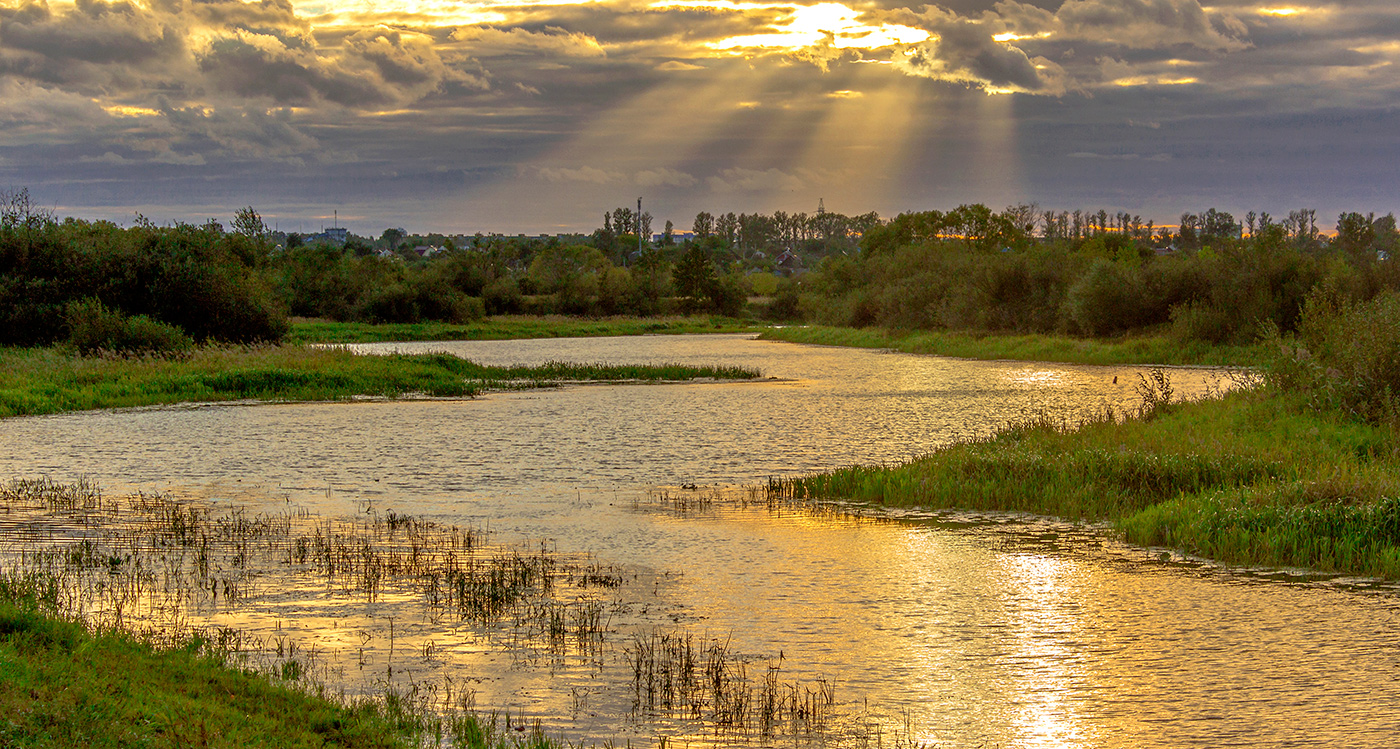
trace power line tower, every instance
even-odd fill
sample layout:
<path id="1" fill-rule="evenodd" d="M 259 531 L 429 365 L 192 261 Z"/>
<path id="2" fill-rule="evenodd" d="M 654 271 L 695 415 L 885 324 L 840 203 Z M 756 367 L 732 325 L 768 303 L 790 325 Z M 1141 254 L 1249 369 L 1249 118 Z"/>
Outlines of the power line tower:
<path id="1" fill-rule="evenodd" d="M 817 211 L 817 215 L 825 215 L 824 200 L 821 198 L 819 198 L 819 203 Z"/>

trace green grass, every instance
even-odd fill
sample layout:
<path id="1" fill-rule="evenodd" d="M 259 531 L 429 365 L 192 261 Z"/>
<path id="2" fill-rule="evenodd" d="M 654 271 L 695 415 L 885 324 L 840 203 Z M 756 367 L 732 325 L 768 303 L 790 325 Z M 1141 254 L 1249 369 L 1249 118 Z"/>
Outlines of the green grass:
<path id="1" fill-rule="evenodd" d="M 345 706 L 311 695 L 259 675 L 225 665 L 220 660 L 201 653 L 198 643 L 161 651 L 125 633 L 94 634 L 80 624 L 41 612 L 36 605 L 10 601 L 0 605 L 0 744 L 9 747 L 184 747 L 188 746 L 263 747 L 408 747 L 414 726 L 391 719 L 373 704 Z"/>
<path id="2" fill-rule="evenodd" d="M 1118 339 L 1082 339 L 1059 336 L 1033 335 L 979 335 L 962 332 L 898 332 L 867 328 L 863 329 L 811 326 L 774 328 L 763 331 L 759 338 L 802 343 L 854 347 L 891 349 L 909 353 L 992 360 L 1048 361 L 1082 364 L 1120 365 L 1132 364 L 1181 365 L 1251 365 L 1259 360 L 1259 351 L 1254 347 L 1213 346 L 1200 343 L 1183 344 L 1164 337 L 1137 337 Z"/>
<path id="3" fill-rule="evenodd" d="M 125 632 L 93 632 L 83 624 L 61 617 L 32 597 L 17 596 L 9 589 L 0 598 L 0 745 L 22 749 L 66 749 L 70 747 L 271 747 L 291 749 L 328 747 L 357 748 L 417 747 L 447 741 L 449 745 L 473 749 L 558 749 L 563 745 L 534 731 L 514 736 L 494 721 L 467 712 L 443 717 L 423 711 L 394 693 L 348 703 L 312 693 L 312 685 L 230 665 L 197 638 L 161 648 Z"/>
<path id="4" fill-rule="evenodd" d="M 642 366 L 553 363 L 538 367 L 485 367 L 447 354 L 359 355 L 342 349 L 295 346 L 269 347 L 204 347 L 185 359 L 80 357 L 55 349 L 0 349 L 0 417 L 162 404 L 248 399 L 314 401 L 344 399 L 359 395 L 389 397 L 419 394 L 435 397 L 467 397 L 493 387 L 548 384 L 563 381 L 687 380 L 696 378 L 745 379 L 759 376 L 757 372 L 733 367 Z"/>
<path id="5" fill-rule="evenodd" d="M 407 341 L 496 340 L 570 337 L 619 336 L 655 334 L 729 333 L 757 331 L 760 327 L 747 322 L 726 318 L 685 317 L 592 319 L 558 316 L 539 317 L 521 316 L 498 316 L 474 323 L 456 324 L 433 322 L 402 324 L 343 323 L 324 320 L 295 319 L 288 340 L 294 343 L 357 343 Z"/>
<path id="6" fill-rule="evenodd" d="M 1176 404 L 1131 418 L 1107 416 L 1089 423 L 1072 426 L 1041 417 L 1013 426 L 992 437 L 953 445 L 902 465 L 878 467 L 858 466 L 773 484 L 772 491 L 795 497 L 845 498 L 885 505 L 1016 511 L 1112 523 L 1127 541 L 1140 545 L 1165 546 L 1234 564 L 1301 567 L 1393 578 L 1400 577 L 1400 443 L 1391 429 L 1310 412 L 1288 399 L 1252 391 L 1200 403 Z"/>

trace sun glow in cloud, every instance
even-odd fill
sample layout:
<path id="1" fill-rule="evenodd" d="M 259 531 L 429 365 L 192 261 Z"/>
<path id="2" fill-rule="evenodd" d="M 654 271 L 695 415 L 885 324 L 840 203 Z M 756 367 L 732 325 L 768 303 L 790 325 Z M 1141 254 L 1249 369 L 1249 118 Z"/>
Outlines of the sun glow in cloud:
<path id="1" fill-rule="evenodd" d="M 1047 31 L 1029 35 L 1012 32 L 1005 32 L 996 34 L 992 36 L 993 40 L 998 42 L 1005 43 L 1035 39 L 1045 39 L 1051 37 L 1052 33 Z"/>
<path id="2" fill-rule="evenodd" d="M 292 0 L 292 5 L 298 15 L 316 19 L 317 25 L 334 25 L 337 21 L 354 24 L 362 23 L 367 19 L 401 19 L 445 25 L 493 24 L 507 22 L 511 17 L 504 12 L 513 9 L 593 4 L 594 0 L 511 0 L 507 3 L 496 0 L 477 0 L 473 2 L 456 2 L 452 0 Z"/>
<path id="3" fill-rule="evenodd" d="M 932 35 L 924 30 L 896 24 L 871 25 L 861 21 L 859 12 L 839 3 L 822 3 L 808 6 L 745 4 L 751 8 L 766 8 L 786 11 L 787 15 L 780 26 L 772 32 L 737 36 L 711 43 L 710 48 L 721 50 L 752 49 L 800 49 L 825 44 L 838 49 L 874 49 L 901 44 L 915 44 L 928 40 Z M 738 7 L 738 5 L 695 2 L 687 2 L 686 7 Z"/>
<path id="4" fill-rule="evenodd" d="M 149 117 L 160 116 L 161 112 L 145 107 L 122 105 L 100 105 L 104 111 L 113 116 L 120 117 Z"/>
<path id="5" fill-rule="evenodd" d="M 1160 76 L 1146 76 L 1121 77 L 1110 82 L 1118 87 L 1132 87 L 1153 85 L 1164 86 L 1187 85 L 1198 83 L 1198 79 L 1193 77 L 1186 77 L 1173 79 Z"/>
<path id="6" fill-rule="evenodd" d="M 1279 8 L 1258 8 L 1256 12 L 1261 15 L 1281 17 L 1288 17 L 1305 13 L 1310 10 L 1305 8 L 1281 7 Z"/>

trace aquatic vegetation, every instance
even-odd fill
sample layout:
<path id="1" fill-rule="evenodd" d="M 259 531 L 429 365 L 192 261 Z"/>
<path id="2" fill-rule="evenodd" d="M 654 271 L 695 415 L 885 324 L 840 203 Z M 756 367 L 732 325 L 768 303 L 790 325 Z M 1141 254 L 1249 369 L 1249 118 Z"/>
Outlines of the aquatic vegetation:
<path id="1" fill-rule="evenodd" d="M 966 440 L 900 465 L 852 467 L 769 483 L 770 495 L 796 500 L 847 499 L 884 505 L 1013 511 L 1110 522 L 1133 544 L 1175 548 L 1228 563 L 1298 567 L 1400 578 L 1400 541 L 1396 505 L 1400 454 L 1392 429 L 1302 407 L 1298 400 L 1259 387 L 1254 386 L 1191 404 L 1167 399 L 1160 384 L 1147 384 L 1142 407 L 1130 415 L 1106 412 L 1097 418 L 1074 423 L 1035 414 L 987 438 Z"/>
<path id="2" fill-rule="evenodd" d="M 334 698 L 324 725 L 366 725 L 423 746 L 552 746 L 539 724 L 522 716 L 480 714 L 471 680 L 454 667 L 450 644 L 468 635 L 494 642 L 523 668 L 535 663 L 550 668 L 570 658 L 618 672 L 613 681 L 632 692 L 631 720 L 656 727 L 661 737 L 724 736 L 723 744 L 775 740 L 836 744 L 884 730 L 836 703 L 833 685 L 819 677 L 806 685 L 784 678 L 783 660 L 737 653 L 726 641 L 698 636 L 679 627 L 660 627 L 631 615 L 631 600 L 654 583 L 592 558 L 562 555 L 539 543 L 501 545 L 482 530 L 369 507 L 349 518 L 320 518 L 293 507 L 253 508 L 187 500 L 159 491 L 112 496 L 88 480 L 65 484 L 43 478 L 13 480 L 0 486 L 0 539 L 0 601 L 18 602 L 59 620 L 73 632 L 110 632 L 128 658 L 134 649 L 158 671 L 190 661 L 224 679 L 222 668 L 262 675 L 257 689 L 292 689 L 300 698 Z M 359 642 L 347 650 L 281 624 L 324 609 L 338 611 L 332 630 L 354 629 Z M 726 495 L 781 507 L 755 488 Z M 269 631 L 264 617 L 277 610 L 290 612 Z M 47 669 L 59 654 L 38 654 Z M 626 712 L 626 694 L 613 698 Z M 199 740 L 181 733 L 175 743 Z"/>
<path id="3" fill-rule="evenodd" d="M 540 367 L 485 367 L 447 354 L 358 355 L 343 349 L 288 346 L 223 347 L 207 346 L 177 359 L 157 357 L 77 357 L 52 349 L 0 349 L 0 417 L 173 403 L 239 400 L 340 400 L 358 396 L 401 397 L 415 394 L 430 397 L 469 397 L 494 388 L 527 386 L 538 387 L 573 381 L 640 381 L 755 378 L 760 373 L 736 367 L 642 366 L 553 363 Z"/>

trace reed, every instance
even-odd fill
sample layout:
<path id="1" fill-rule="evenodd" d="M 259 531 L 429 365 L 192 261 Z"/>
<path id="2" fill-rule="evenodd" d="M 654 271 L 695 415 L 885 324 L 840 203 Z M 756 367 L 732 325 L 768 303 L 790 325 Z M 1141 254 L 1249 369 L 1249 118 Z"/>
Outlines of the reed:
<path id="1" fill-rule="evenodd" d="M 697 642 L 694 635 L 656 630 L 633 638 L 624 652 L 631 671 L 635 713 L 702 721 L 725 733 L 755 736 L 766 742 L 776 737 L 807 738 L 824 735 L 838 718 L 834 686 L 823 678 L 810 685 L 781 680 L 782 660 L 768 662 L 761 677 L 750 677 L 747 660 L 732 650 L 728 640 L 710 639 Z"/>
<path id="2" fill-rule="evenodd" d="M 523 663 L 536 656 L 551 666 L 567 657 L 585 659 L 597 669 L 621 666 L 632 684 L 634 719 L 656 721 L 661 730 L 692 736 L 725 735 L 736 741 L 820 743 L 833 736 L 879 739 L 882 729 L 837 704 L 833 684 L 820 678 L 801 683 L 784 677 L 784 660 L 758 659 L 735 652 L 728 642 L 676 630 L 627 628 L 620 648 L 608 641 L 619 634 L 613 615 L 628 608 L 619 596 L 637 577 L 594 559 L 563 557 L 541 544 L 500 545 L 481 529 L 443 524 L 398 512 L 366 509 L 348 518 L 322 518 L 288 506 L 267 510 L 190 501 L 159 491 L 112 496 L 88 480 L 66 485 L 46 479 L 15 479 L 0 488 L 0 658 L 11 635 L 4 602 L 26 607 L 86 633 L 137 644 L 144 665 L 109 667 L 130 676 L 113 694 L 162 689 L 160 682 L 183 679 L 176 657 L 207 663 L 213 679 L 238 678 L 314 701 L 309 736 L 352 746 L 558 747 L 533 721 L 477 711 L 470 683 L 461 681 L 441 638 L 462 627 L 498 643 Z M 239 616 L 300 595 L 347 612 L 351 601 L 389 625 L 357 630 L 358 644 L 342 653 L 281 630 L 245 630 Z M 159 699 L 145 706 L 129 700 L 84 722 L 59 711 L 54 719 L 84 727 L 55 744 L 37 740 L 43 730 L 30 723 L 9 727 L 19 746 L 83 744 L 108 721 L 159 722 L 147 710 L 168 710 Z M 153 746 L 197 745 L 224 730 L 211 718 L 204 733 L 168 730 Z M 62 654 L 40 651 L 36 668 L 61 668 L 54 690 L 80 677 L 78 670 L 56 665 Z M 714 492 L 713 502 L 771 503 L 760 489 Z M 250 745 L 304 745 L 291 732 L 285 744 L 253 734 L 233 734 Z M 23 694 L 8 694 L 0 681 L 0 704 L 10 697 L 33 713 Z M 336 628 L 354 625 L 341 614 Z M 359 744 L 355 730 L 373 737 Z"/>

